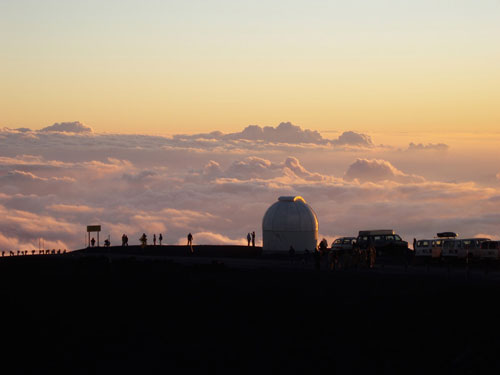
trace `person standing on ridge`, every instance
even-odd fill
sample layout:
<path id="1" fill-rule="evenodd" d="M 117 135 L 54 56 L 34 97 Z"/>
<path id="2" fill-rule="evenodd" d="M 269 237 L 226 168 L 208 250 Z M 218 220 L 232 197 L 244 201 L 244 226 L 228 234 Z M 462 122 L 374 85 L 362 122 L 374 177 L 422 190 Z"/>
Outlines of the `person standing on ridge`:
<path id="1" fill-rule="evenodd" d="M 159 244 L 161 247 L 162 243 L 163 237 L 161 233 L 159 235 Z"/>
<path id="2" fill-rule="evenodd" d="M 153 237 L 153 245 L 156 246 L 156 234 L 154 234 Z"/>
<path id="3" fill-rule="evenodd" d="M 187 238 L 187 246 L 191 247 L 190 248 L 190 254 L 194 253 L 192 244 L 193 238 L 193 237 L 191 233 L 188 233 Z"/>
<path id="4" fill-rule="evenodd" d="M 251 237 L 252 239 L 250 232 L 249 234 L 248 232 L 247 237 L 248 246 L 250 246 L 251 241 Z"/>
<path id="5" fill-rule="evenodd" d="M 147 237 L 145 233 L 143 233 L 139 240 L 140 240 L 141 244 L 141 247 L 144 248 L 147 246 Z"/>
<path id="6" fill-rule="evenodd" d="M 255 239 L 256 235 L 254 230 L 251 234 L 252 242 L 252 247 L 255 247 Z"/>

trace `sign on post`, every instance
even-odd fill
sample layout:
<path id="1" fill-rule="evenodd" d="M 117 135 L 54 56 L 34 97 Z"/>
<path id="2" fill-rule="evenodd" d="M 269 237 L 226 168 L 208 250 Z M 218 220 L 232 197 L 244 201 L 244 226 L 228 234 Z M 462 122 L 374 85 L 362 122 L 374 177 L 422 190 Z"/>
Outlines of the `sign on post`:
<path id="1" fill-rule="evenodd" d="M 90 248 L 91 244 L 90 233 L 93 232 L 97 232 L 97 247 L 99 247 L 99 233 L 101 230 L 101 225 L 89 225 L 87 226 L 88 238 L 88 245 Z"/>

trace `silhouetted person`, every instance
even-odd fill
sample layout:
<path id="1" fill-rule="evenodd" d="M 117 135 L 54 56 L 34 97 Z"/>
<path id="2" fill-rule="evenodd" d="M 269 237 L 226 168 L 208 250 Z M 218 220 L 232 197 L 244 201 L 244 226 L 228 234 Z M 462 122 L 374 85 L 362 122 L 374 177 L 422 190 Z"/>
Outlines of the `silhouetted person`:
<path id="1" fill-rule="evenodd" d="M 2 251 L 2 257 L 6 256 L 5 255 L 5 251 Z"/>
<path id="2" fill-rule="evenodd" d="M 163 237 L 161 233 L 159 234 L 159 238 L 158 238 L 159 240 L 159 244 L 161 247 L 162 243 Z"/>
<path id="3" fill-rule="evenodd" d="M 372 269 L 375 263 L 376 252 L 375 243 L 371 236 L 369 239 L 368 246 L 366 252 L 366 256 L 367 266 Z"/>
<path id="4" fill-rule="evenodd" d="M 127 239 L 125 234 L 123 234 L 122 237 L 122 247 L 126 246 L 127 242 Z"/>
<path id="5" fill-rule="evenodd" d="M 323 238 L 319 245 L 319 249 L 320 253 L 321 256 L 325 254 L 327 250 L 327 246 L 328 244 L 326 239 L 324 238 Z"/>
<path id="6" fill-rule="evenodd" d="M 252 240 L 252 246 L 255 247 L 255 239 L 256 235 L 254 230 L 251 234 Z"/>
<path id="7" fill-rule="evenodd" d="M 370 269 L 374 267 L 376 258 L 376 249 L 373 240 L 371 240 L 367 249 L 367 264 Z"/>
<path id="8" fill-rule="evenodd" d="M 416 239 L 415 237 L 413 240 L 413 249 L 415 250 L 417 240 Z"/>
<path id="9" fill-rule="evenodd" d="M 109 239 L 105 239 L 104 244 L 105 247 L 110 247 L 110 240 Z"/>
<path id="10" fill-rule="evenodd" d="M 128 237 L 125 233 L 125 246 L 128 246 Z"/>
<path id="11" fill-rule="evenodd" d="M 191 233 L 188 233 L 187 238 L 187 246 L 189 246 L 190 247 L 189 252 L 192 253 L 193 253 L 193 249 L 192 245 L 193 237 Z"/>
<path id="12" fill-rule="evenodd" d="M 248 232 L 247 237 L 248 246 L 250 246 L 251 240 L 252 238 L 250 232 L 249 234 Z"/>
<path id="13" fill-rule="evenodd" d="M 338 250 L 331 248 L 328 255 L 329 269 L 331 270 L 335 270 L 338 262 Z"/>
<path id="14" fill-rule="evenodd" d="M 147 237 L 145 233 L 143 233 L 139 240 L 140 240 L 141 244 L 142 249 L 143 248 L 147 246 Z"/>
<path id="15" fill-rule="evenodd" d="M 32 255 L 35 255 L 35 251 L 37 250 L 32 250 Z"/>
<path id="16" fill-rule="evenodd" d="M 95 242 L 96 242 L 94 238 L 92 236 L 91 243 L 91 247 L 94 247 L 95 246 Z"/>
<path id="17" fill-rule="evenodd" d="M 153 245 L 156 246 L 156 234 L 154 234 L 153 237 Z"/>

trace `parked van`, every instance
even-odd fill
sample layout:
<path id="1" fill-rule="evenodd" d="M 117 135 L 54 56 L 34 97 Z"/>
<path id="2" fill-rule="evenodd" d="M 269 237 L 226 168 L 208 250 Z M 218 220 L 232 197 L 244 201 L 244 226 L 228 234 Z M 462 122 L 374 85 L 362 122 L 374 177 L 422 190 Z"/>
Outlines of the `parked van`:
<path id="1" fill-rule="evenodd" d="M 414 255 L 416 257 L 427 257 L 431 258 L 432 256 L 433 240 L 429 240 L 423 239 L 425 240 L 417 240 L 416 243 Z"/>
<path id="2" fill-rule="evenodd" d="M 454 232 L 441 232 L 437 233 L 437 237 L 434 241 L 432 253 L 432 258 L 439 259 L 443 259 L 443 257 L 456 257 L 458 253 L 455 253 L 455 246 L 459 245 L 454 242 L 458 234 Z M 444 246 L 446 242 L 446 250 Z"/>
<path id="3" fill-rule="evenodd" d="M 481 244 L 486 241 L 491 241 L 487 238 L 471 238 L 469 239 L 462 239 L 462 246 L 461 250 L 458 255 L 459 258 L 480 259 L 481 248 Z"/>
<path id="4" fill-rule="evenodd" d="M 456 239 L 444 239 L 443 242 L 441 257 L 444 259 L 454 258 L 458 258 L 458 254 L 463 252 L 462 251 L 462 240 Z"/>
<path id="5" fill-rule="evenodd" d="M 498 260 L 499 258 L 500 246 L 500 241 L 485 241 L 481 243 L 480 257 L 481 259 L 490 260 Z"/>

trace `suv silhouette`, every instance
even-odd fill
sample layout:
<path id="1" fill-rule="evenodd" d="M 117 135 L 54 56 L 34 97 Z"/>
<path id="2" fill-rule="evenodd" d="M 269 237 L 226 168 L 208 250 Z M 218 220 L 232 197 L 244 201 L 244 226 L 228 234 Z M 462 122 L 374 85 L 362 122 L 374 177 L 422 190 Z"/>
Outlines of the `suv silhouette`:
<path id="1" fill-rule="evenodd" d="M 360 249 L 363 250 L 367 249 L 370 243 L 374 245 L 376 250 L 377 256 L 389 255 L 394 256 L 403 256 L 407 254 L 408 250 L 408 242 L 402 240 L 402 238 L 392 230 L 365 230 L 359 232 L 357 239 L 357 243 Z"/>

